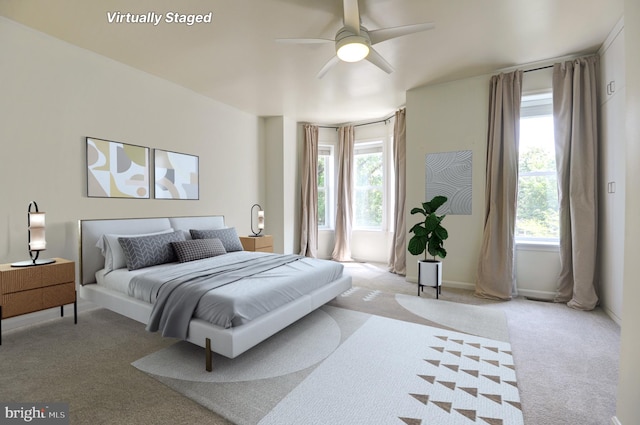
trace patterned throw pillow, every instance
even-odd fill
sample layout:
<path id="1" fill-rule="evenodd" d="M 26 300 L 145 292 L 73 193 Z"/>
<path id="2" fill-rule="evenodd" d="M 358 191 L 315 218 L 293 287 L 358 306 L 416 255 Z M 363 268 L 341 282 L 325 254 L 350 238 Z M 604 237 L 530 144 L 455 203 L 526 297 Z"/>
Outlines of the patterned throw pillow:
<path id="1" fill-rule="evenodd" d="M 99 239 L 96 245 L 101 251 L 105 259 L 105 273 L 109 273 L 110 271 L 126 267 L 126 261 L 124 253 L 118 239 L 120 237 L 140 237 L 174 232 L 174 228 L 171 228 L 166 230 L 142 234 L 105 234 Z"/>
<path id="2" fill-rule="evenodd" d="M 238 236 L 235 228 L 231 227 L 229 228 L 202 230 L 197 230 L 191 229 L 190 234 L 193 239 L 219 239 L 222 243 L 226 251 L 227 252 L 242 251 L 243 247 Z"/>
<path id="3" fill-rule="evenodd" d="M 171 244 L 177 256 L 180 263 L 203 259 L 217 256 L 227 253 L 222 243 L 219 239 L 194 239 L 177 242 L 172 242 Z"/>
<path id="4" fill-rule="evenodd" d="M 134 270 L 155 265 L 178 261 L 171 245 L 172 242 L 184 241 L 185 237 L 184 232 L 180 231 L 175 232 L 141 237 L 120 237 L 118 240 L 124 252 L 128 270 Z"/>

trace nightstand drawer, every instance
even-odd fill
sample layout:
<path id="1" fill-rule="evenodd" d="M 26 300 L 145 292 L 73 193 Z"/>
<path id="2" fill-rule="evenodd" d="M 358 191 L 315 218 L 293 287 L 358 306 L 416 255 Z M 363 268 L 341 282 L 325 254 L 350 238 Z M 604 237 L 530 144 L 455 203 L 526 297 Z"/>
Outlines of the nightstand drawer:
<path id="1" fill-rule="evenodd" d="M 38 311 L 43 309 L 43 304 L 42 289 L 34 289 L 26 291 L 3 295 L 1 299 L 2 309 L 2 319 L 33 312 Z"/>
<path id="2" fill-rule="evenodd" d="M 72 303 L 76 301 L 75 282 L 70 282 L 64 284 L 48 287 L 42 289 L 42 300 L 43 308 L 49 308 Z"/>
<path id="3" fill-rule="evenodd" d="M 240 240 L 245 251 L 273 252 L 273 235 L 265 235 L 260 237 L 240 237 Z"/>
<path id="4" fill-rule="evenodd" d="M 273 243 L 273 240 L 271 236 L 265 236 L 261 237 L 258 237 L 252 238 L 254 242 L 254 249 L 259 250 L 263 248 L 267 248 L 272 247 Z"/>

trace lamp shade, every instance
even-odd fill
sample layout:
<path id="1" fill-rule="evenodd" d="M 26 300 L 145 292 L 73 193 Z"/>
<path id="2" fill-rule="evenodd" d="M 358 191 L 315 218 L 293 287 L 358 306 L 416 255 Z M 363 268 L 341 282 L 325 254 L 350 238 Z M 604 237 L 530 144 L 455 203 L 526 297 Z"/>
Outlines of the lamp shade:
<path id="1" fill-rule="evenodd" d="M 41 251 L 46 249 L 45 226 L 45 212 L 28 212 L 28 216 L 29 244 L 29 251 Z"/>
<path id="2" fill-rule="evenodd" d="M 37 228 L 33 229 L 30 229 L 29 251 L 41 251 L 46 250 L 46 246 L 45 229 L 43 228 Z"/>
<path id="3" fill-rule="evenodd" d="M 28 211 L 28 245 L 31 261 L 23 261 L 11 264 L 12 267 L 24 267 L 31 266 L 54 263 L 55 259 L 38 259 L 39 252 L 46 250 L 45 225 L 45 213 L 38 210 L 37 203 L 34 201 L 29 204 Z M 32 212 L 32 206 L 36 210 Z"/>
<path id="4" fill-rule="evenodd" d="M 261 236 L 260 234 L 264 228 L 264 220 L 265 216 L 264 211 L 259 204 L 254 204 L 251 208 L 251 227 L 252 235 L 249 235 L 254 237 Z M 257 207 L 257 227 L 258 231 L 254 230 L 254 211 Z"/>
<path id="5" fill-rule="evenodd" d="M 259 210 L 258 213 L 258 223 L 257 225 L 258 229 L 262 230 L 264 229 L 265 221 L 265 215 L 263 210 Z"/>

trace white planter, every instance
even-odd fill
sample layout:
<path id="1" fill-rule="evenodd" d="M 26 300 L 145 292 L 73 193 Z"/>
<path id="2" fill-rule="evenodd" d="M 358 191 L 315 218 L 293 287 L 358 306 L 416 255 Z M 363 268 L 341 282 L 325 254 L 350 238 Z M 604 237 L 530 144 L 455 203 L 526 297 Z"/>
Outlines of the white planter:
<path id="1" fill-rule="evenodd" d="M 418 295 L 420 295 L 420 291 L 426 286 L 432 287 L 436 288 L 436 298 L 439 298 L 439 294 L 441 293 L 442 275 L 442 262 L 438 260 L 418 260 Z"/>

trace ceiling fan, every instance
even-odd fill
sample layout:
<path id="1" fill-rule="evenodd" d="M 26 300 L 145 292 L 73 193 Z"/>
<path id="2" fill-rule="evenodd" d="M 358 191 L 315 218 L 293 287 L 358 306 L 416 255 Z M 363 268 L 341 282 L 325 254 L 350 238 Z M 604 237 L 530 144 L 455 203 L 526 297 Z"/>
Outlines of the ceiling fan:
<path id="1" fill-rule="evenodd" d="M 343 27 L 337 32 L 334 40 L 318 38 L 280 38 L 275 41 L 282 43 L 305 44 L 315 44 L 331 42 L 335 43 L 336 53 L 322 68 L 317 75 L 317 78 L 321 78 L 334 66 L 341 60 L 347 62 L 355 62 L 365 59 L 387 73 L 393 72 L 393 68 L 372 46 L 378 43 L 394 38 L 431 29 L 436 26 L 432 23 L 424 23 L 372 30 L 362 26 L 358 6 L 358 0 L 343 0 Z"/>

